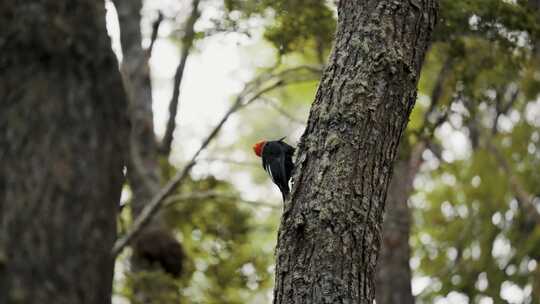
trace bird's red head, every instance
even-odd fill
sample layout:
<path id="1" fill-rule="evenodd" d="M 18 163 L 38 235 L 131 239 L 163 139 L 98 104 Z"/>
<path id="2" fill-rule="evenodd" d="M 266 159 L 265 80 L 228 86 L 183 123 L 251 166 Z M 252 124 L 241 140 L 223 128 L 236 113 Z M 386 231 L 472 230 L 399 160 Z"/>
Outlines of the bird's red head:
<path id="1" fill-rule="evenodd" d="M 266 141 L 262 140 L 253 145 L 253 150 L 257 156 L 261 157 L 263 148 L 266 143 Z"/>

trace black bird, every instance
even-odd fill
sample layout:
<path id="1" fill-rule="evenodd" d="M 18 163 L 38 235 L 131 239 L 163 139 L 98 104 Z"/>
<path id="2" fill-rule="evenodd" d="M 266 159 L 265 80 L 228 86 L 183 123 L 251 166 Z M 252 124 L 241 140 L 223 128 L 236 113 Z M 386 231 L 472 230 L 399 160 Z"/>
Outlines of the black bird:
<path id="1" fill-rule="evenodd" d="M 285 137 L 275 141 L 270 141 L 262 140 L 256 143 L 253 147 L 253 149 L 256 155 L 262 158 L 262 165 L 264 169 L 270 176 L 272 180 L 279 188 L 282 194 L 283 200 L 285 201 L 289 194 L 290 190 L 288 183 L 291 177 L 294 166 L 292 159 L 295 149 L 283 141 Z"/>

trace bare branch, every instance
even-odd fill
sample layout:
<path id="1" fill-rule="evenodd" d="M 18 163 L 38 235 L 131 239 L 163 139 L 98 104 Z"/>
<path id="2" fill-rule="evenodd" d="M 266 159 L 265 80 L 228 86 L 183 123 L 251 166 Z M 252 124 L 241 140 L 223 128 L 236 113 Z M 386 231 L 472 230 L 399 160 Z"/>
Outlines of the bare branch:
<path id="1" fill-rule="evenodd" d="M 442 160 L 442 151 L 443 149 L 441 145 L 432 141 L 425 141 L 426 143 L 426 148 L 430 150 L 433 155 L 440 161 Z"/>
<path id="2" fill-rule="evenodd" d="M 496 104 L 496 111 L 494 119 L 491 130 L 492 135 L 497 135 L 495 134 L 499 132 L 497 128 L 499 119 L 501 115 L 503 115 L 507 114 L 510 109 L 514 106 L 518 99 L 519 93 L 520 89 L 516 86 L 510 96 L 509 99 L 506 104 L 503 104 L 503 94 L 499 92 L 497 92 Z"/>
<path id="3" fill-rule="evenodd" d="M 208 158 L 201 159 L 201 161 L 210 162 L 216 162 L 227 163 L 236 165 L 247 166 L 255 166 L 259 167 L 260 165 L 260 163 L 254 162 L 243 161 L 231 159 L 221 158 L 212 158 L 208 157 Z"/>
<path id="4" fill-rule="evenodd" d="M 151 40 L 149 46 L 146 50 L 146 55 L 147 61 L 149 57 L 150 58 L 152 53 L 155 42 L 156 41 L 160 25 L 164 19 L 164 17 L 160 10 L 159 12 L 158 10 L 158 17 L 154 22 L 152 26 Z"/>
<path id="5" fill-rule="evenodd" d="M 434 122 L 430 122 L 430 118 L 436 110 L 440 102 L 443 92 L 444 84 L 448 78 L 453 67 L 454 58 L 448 57 L 443 64 L 443 65 L 437 76 L 430 98 L 430 103 L 429 107 L 424 114 L 422 125 L 418 131 L 419 141 L 413 148 L 413 157 L 411 157 L 411 174 L 415 174 L 419 169 L 419 168 L 422 163 L 421 157 L 424 150 L 429 149 L 439 160 L 441 159 L 440 146 L 433 142 L 433 135 L 436 129 L 442 125 L 443 123 L 447 121 L 452 101 L 448 106 L 448 110 L 438 117 Z"/>
<path id="6" fill-rule="evenodd" d="M 176 128 L 176 118 L 178 109 L 180 93 L 180 89 L 187 60 L 189 56 L 195 37 L 194 25 L 200 16 L 200 13 L 198 9 L 199 4 L 199 0 L 193 0 L 191 13 L 186 22 L 185 29 L 185 33 L 182 42 L 181 57 L 174 76 L 173 93 L 169 105 L 169 116 L 164 137 L 161 146 L 160 152 L 164 155 L 170 155 L 174 132 Z"/>
<path id="7" fill-rule="evenodd" d="M 240 196 L 226 193 L 218 191 L 208 191 L 204 192 L 200 192 L 192 193 L 185 195 L 182 194 L 178 195 L 171 196 L 165 200 L 163 208 L 169 207 L 175 204 L 187 201 L 191 201 L 200 200 L 222 198 L 222 199 L 235 200 L 235 201 L 257 207 L 262 207 L 274 209 L 280 209 L 280 205 L 260 201 L 244 200 Z"/>
<path id="8" fill-rule="evenodd" d="M 435 112 L 442 96 L 444 84 L 450 74 L 453 66 L 453 58 L 449 56 L 444 62 L 442 67 L 437 76 L 430 98 L 431 102 L 429 108 L 425 113 L 423 118 L 422 131 L 430 126 L 429 120 L 430 116 Z M 433 130 L 441 124 L 440 122 L 435 126 L 431 126 L 430 129 Z M 446 121 L 446 115 L 444 119 Z M 442 121 L 439 118 L 438 121 Z"/>
<path id="9" fill-rule="evenodd" d="M 264 98 L 265 103 L 267 104 L 283 116 L 292 122 L 297 124 L 304 125 L 306 124 L 306 122 L 293 116 L 293 115 L 289 113 L 274 101 L 268 98 Z"/>

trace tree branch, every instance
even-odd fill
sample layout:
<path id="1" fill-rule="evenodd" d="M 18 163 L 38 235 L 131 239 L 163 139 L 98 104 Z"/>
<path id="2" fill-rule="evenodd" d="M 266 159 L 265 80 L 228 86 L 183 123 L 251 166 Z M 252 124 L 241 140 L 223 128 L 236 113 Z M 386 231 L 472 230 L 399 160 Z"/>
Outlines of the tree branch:
<path id="1" fill-rule="evenodd" d="M 169 207 L 180 202 L 199 200 L 220 198 L 234 200 L 238 202 L 247 204 L 253 206 L 260 207 L 264 207 L 274 209 L 278 209 L 281 207 L 279 205 L 266 202 L 259 201 L 245 200 L 237 195 L 229 194 L 218 191 L 207 191 L 203 192 L 192 193 L 185 195 L 181 194 L 172 196 L 166 199 L 163 206 L 164 208 Z"/>
<path id="2" fill-rule="evenodd" d="M 222 158 L 213 158 L 209 157 L 207 158 L 201 159 L 201 161 L 210 162 L 218 162 L 231 164 L 244 166 L 248 166 L 259 167 L 261 163 L 257 162 L 252 162 L 236 160 L 232 159 Z"/>
<path id="3" fill-rule="evenodd" d="M 202 143 L 198 150 L 191 158 L 181 171 L 180 171 L 158 192 L 144 208 L 140 214 L 135 220 L 130 230 L 121 238 L 116 241 L 112 251 L 113 256 L 117 256 L 150 221 L 159 210 L 166 198 L 171 195 L 176 188 L 182 183 L 196 163 L 198 157 L 201 153 L 217 135 L 225 123 L 233 113 L 250 104 L 266 93 L 272 90 L 285 85 L 306 80 L 301 77 L 297 78 L 291 76 L 296 72 L 301 72 L 305 69 L 309 69 L 309 67 L 301 66 L 277 73 L 273 75 L 263 75 L 254 81 L 246 84 L 245 89 L 238 95 L 233 104 L 219 122 Z M 271 82 L 271 84 L 265 85 L 267 82 Z M 283 80 L 288 78 L 289 82 Z M 262 87 L 262 89 L 256 89 Z"/>
<path id="4" fill-rule="evenodd" d="M 498 122 L 501 115 L 503 115 L 507 114 L 510 109 L 514 106 L 518 99 L 519 93 L 520 89 L 516 86 L 510 96 L 509 99 L 506 104 L 503 104 L 503 94 L 499 92 L 497 92 L 496 103 L 496 112 L 492 126 L 491 131 L 492 135 L 496 135 L 498 131 L 497 126 L 498 128 Z"/>
<path id="5" fill-rule="evenodd" d="M 507 176 L 510 187 L 514 193 L 519 204 L 524 207 L 529 216 L 534 216 L 535 223 L 540 223 L 540 215 L 537 210 L 535 206 L 534 201 L 535 196 L 528 192 L 525 188 L 520 182 L 517 176 L 513 172 L 510 165 L 507 160 L 492 141 L 491 137 L 485 135 L 485 143 L 486 149 L 492 153 L 496 160 L 499 166 Z"/>
<path id="6" fill-rule="evenodd" d="M 164 17 L 160 10 L 159 12 L 158 10 L 158 15 L 157 19 L 154 22 L 152 26 L 152 30 L 150 44 L 148 48 L 146 50 L 146 56 L 147 60 L 150 58 L 153 50 L 154 45 L 158 35 L 159 28 L 161 24 L 164 19 Z"/>
<path id="7" fill-rule="evenodd" d="M 430 98 L 430 103 L 429 107 L 424 114 L 422 124 L 420 128 L 417 132 L 419 136 L 419 141 L 413 148 L 414 155 L 411 159 L 411 174 L 417 172 L 422 162 L 421 157 L 424 150 L 429 149 L 439 160 L 441 159 L 440 146 L 433 142 L 433 135 L 436 129 L 442 125 L 443 123 L 447 121 L 449 113 L 449 108 L 452 106 L 453 99 L 448 106 L 448 110 L 445 112 L 433 122 L 430 122 L 430 118 L 436 110 L 442 96 L 444 87 L 444 84 L 448 78 L 453 67 L 454 59 L 448 56 L 445 61 L 437 76 Z"/>
<path id="8" fill-rule="evenodd" d="M 499 117 L 507 113 L 515 103 L 517 99 L 519 90 L 515 90 L 510 96 L 506 104 L 502 105 L 502 98 L 499 97 L 498 106 L 496 109 L 496 114 L 491 126 L 491 132 L 482 132 L 484 145 L 487 150 L 492 153 L 499 166 L 508 177 L 508 182 L 520 206 L 527 212 L 527 216 L 534 220 L 535 223 L 540 223 L 540 215 L 535 206 L 534 200 L 535 196 L 528 192 L 524 186 L 520 182 L 518 177 L 514 174 L 510 164 L 493 141 L 493 139 L 498 133 L 497 125 Z M 475 118 L 472 122 L 478 130 L 480 129 L 479 122 Z"/>
<path id="9" fill-rule="evenodd" d="M 446 59 L 442 67 L 437 76 L 430 98 L 431 102 L 429 107 L 424 114 L 422 126 L 420 128 L 419 133 L 423 140 L 427 140 L 439 126 L 446 121 L 449 113 L 449 111 L 445 111 L 441 116 L 432 123 L 430 122 L 430 118 L 435 112 L 442 96 L 445 81 L 447 80 L 453 67 L 454 59 L 450 56 L 446 58 Z M 448 107 L 452 106 L 450 104 Z"/>
<path id="10" fill-rule="evenodd" d="M 173 88 L 173 93 L 169 105 L 169 116 L 164 137 L 161 145 L 160 152 L 164 155 L 168 156 L 170 153 L 175 130 L 176 128 L 176 118 L 178 110 L 180 92 L 180 88 L 187 60 L 189 56 L 195 37 L 194 25 L 200 16 L 200 13 L 198 9 L 199 4 L 199 0 L 193 0 L 191 13 L 186 22 L 185 29 L 185 33 L 182 41 L 181 58 L 175 72 Z"/>
<path id="11" fill-rule="evenodd" d="M 157 145 L 154 132 L 153 123 L 152 100 L 150 74 L 147 55 L 149 51 L 142 48 L 142 43 L 140 24 L 141 1 L 119 0 L 113 0 L 118 13 L 118 20 L 120 27 L 120 35 L 123 58 L 121 66 L 125 90 L 129 101 L 129 115 L 131 123 L 131 128 L 129 142 L 130 147 L 129 154 L 128 175 L 130 186 L 134 193 L 133 210 L 136 215 L 143 208 L 140 203 L 144 202 L 153 196 L 160 186 L 160 173 L 157 162 Z M 160 22 L 159 17 L 154 23 L 153 29 L 156 37 Z"/>
<path id="12" fill-rule="evenodd" d="M 295 117 L 291 114 L 289 113 L 274 101 L 268 98 L 264 98 L 264 102 L 279 113 L 280 114 L 292 122 L 297 124 L 304 125 L 305 125 L 305 121 L 302 120 Z"/>

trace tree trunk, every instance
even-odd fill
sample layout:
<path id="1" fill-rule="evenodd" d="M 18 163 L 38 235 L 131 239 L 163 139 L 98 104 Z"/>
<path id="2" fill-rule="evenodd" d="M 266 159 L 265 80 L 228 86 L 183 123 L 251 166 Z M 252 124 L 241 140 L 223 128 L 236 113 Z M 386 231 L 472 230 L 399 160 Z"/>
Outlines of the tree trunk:
<path id="1" fill-rule="evenodd" d="M 132 216 L 137 217 L 146 205 L 160 189 L 160 181 L 161 171 L 159 167 L 159 154 L 154 132 L 152 105 L 152 94 L 149 68 L 148 64 L 149 54 L 143 49 L 141 44 L 140 13 L 142 6 L 142 1 L 127 0 L 115 0 L 114 4 L 117 9 L 121 33 L 121 43 L 124 56 L 122 64 L 124 79 L 130 98 L 130 117 L 133 127 L 130 136 L 130 157 L 128 172 L 130 187 L 133 193 L 132 208 Z M 136 238 L 132 247 L 133 253 L 131 261 L 132 273 L 148 272 L 162 270 L 176 277 L 181 274 L 184 255 L 181 245 L 165 225 L 162 215 L 158 214 L 147 228 Z M 160 298 L 156 295 L 163 294 L 173 295 L 175 303 L 180 296 L 176 286 L 157 283 L 149 287 L 149 281 L 135 278 L 133 281 L 134 303 L 156 303 Z"/>
<path id="2" fill-rule="evenodd" d="M 138 215 L 145 205 L 160 188 L 160 175 L 158 163 L 158 151 L 154 133 L 152 105 L 152 95 L 148 61 L 146 54 L 141 45 L 140 14 L 143 2 L 135 0 L 115 0 L 114 3 L 118 13 L 121 35 L 121 44 L 123 53 L 122 70 L 125 78 L 126 86 L 130 99 L 130 118 L 133 125 L 130 136 L 130 152 L 129 179 L 134 198 L 132 205 L 134 215 Z"/>
<path id="3" fill-rule="evenodd" d="M 409 265 L 410 253 L 409 239 L 410 235 L 411 220 L 410 211 L 407 204 L 413 188 L 413 182 L 422 162 L 422 154 L 425 149 L 425 144 L 421 141 L 411 149 L 406 140 L 400 144 L 398 155 L 393 167 L 393 172 L 388 191 L 383 226 L 383 240 L 376 275 L 377 290 L 376 295 L 377 304 L 392 304 L 396 303 L 415 304 L 411 289 L 411 270 Z"/>
<path id="4" fill-rule="evenodd" d="M 399 140 L 416 99 L 416 88 L 423 60 L 435 22 L 437 1 L 401 1 L 340 1 L 338 7 L 338 26 L 335 46 L 314 101 L 306 130 L 299 144 L 293 187 L 290 200 L 286 202 L 278 238 L 276 276 L 274 303 L 372 303 L 375 296 L 374 279 L 376 262 L 381 241 L 381 225 L 386 193 Z"/>
<path id="5" fill-rule="evenodd" d="M 49 1 L 27 1 L 5 0 L 0 2 L 0 98 L 3 107 L 0 113 L 0 207 L 0 303 L 110 303 L 114 260 L 110 252 L 116 237 L 116 218 L 123 179 L 123 170 L 126 152 L 122 144 L 128 132 L 127 109 L 120 73 L 106 33 L 103 2 L 86 0 L 74 2 L 65 0 Z"/>
<path id="6" fill-rule="evenodd" d="M 443 93 L 444 84 L 451 73 L 454 59 L 453 57 L 447 57 L 436 78 L 430 98 L 431 102 L 424 115 L 423 124 L 419 131 L 420 137 L 412 148 L 406 139 L 399 145 L 397 158 L 395 162 L 391 181 L 388 190 L 383 227 L 383 240 L 381 248 L 380 258 L 378 262 L 376 278 L 377 290 L 376 294 L 377 304 L 392 304 L 397 302 L 407 304 L 415 303 L 411 288 L 412 277 L 409 263 L 410 257 L 410 248 L 409 243 L 411 224 L 411 217 L 408 202 L 413 190 L 413 183 L 423 161 L 422 154 L 430 143 L 435 129 L 446 120 L 445 116 L 438 118 L 436 122 L 430 124 L 429 119 L 436 111 Z"/>

